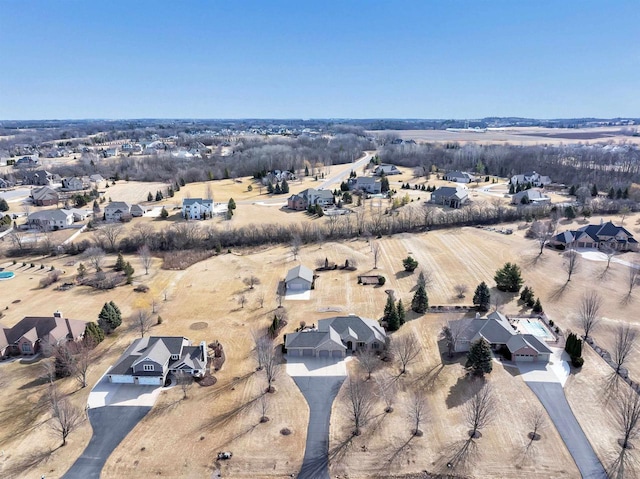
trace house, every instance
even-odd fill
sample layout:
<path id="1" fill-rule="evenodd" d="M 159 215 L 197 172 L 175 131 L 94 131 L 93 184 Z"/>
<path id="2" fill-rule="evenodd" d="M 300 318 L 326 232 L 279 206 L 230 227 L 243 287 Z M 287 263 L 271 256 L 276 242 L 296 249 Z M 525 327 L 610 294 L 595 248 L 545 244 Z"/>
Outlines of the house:
<path id="1" fill-rule="evenodd" d="M 0 189 L 9 188 L 13 186 L 13 182 L 7 179 L 1 178 L 0 179 Z"/>
<path id="2" fill-rule="evenodd" d="M 89 176 L 89 181 L 92 183 L 100 184 L 105 179 L 100 175 L 98 174 L 94 174 Z"/>
<path id="3" fill-rule="evenodd" d="M 136 204 L 135 204 L 131 206 L 130 212 L 131 216 L 136 217 L 141 217 L 146 213 L 151 210 L 151 208 L 144 205 Z"/>
<path id="4" fill-rule="evenodd" d="M 437 204 L 454 208 L 459 208 L 465 204 L 468 200 L 468 191 L 464 188 L 456 186 L 457 187 L 440 187 L 431 193 L 431 202 Z"/>
<path id="5" fill-rule="evenodd" d="M 602 248 L 610 248 L 616 251 L 638 251 L 638 242 L 634 239 L 632 234 L 622 226 L 617 226 L 610 222 L 597 225 L 587 225 L 575 230 L 570 230 L 560 233 L 549 240 L 548 244 L 553 247 L 563 250 L 571 247 L 599 249 Z"/>
<path id="6" fill-rule="evenodd" d="M 499 312 L 493 312 L 485 318 L 480 318 L 478 314 L 475 319 L 471 318 L 449 321 L 448 326 L 452 331 L 456 331 L 456 339 L 452 349 L 456 352 L 468 352 L 472 344 L 481 339 L 486 340 L 494 351 L 503 348 L 507 348 L 515 361 L 523 361 L 548 362 L 550 357 L 551 351 L 541 340 L 530 334 L 519 334 L 504 315 Z"/>
<path id="7" fill-rule="evenodd" d="M 550 197 L 543 194 L 541 190 L 537 189 L 527 189 L 514 194 L 513 194 L 511 198 L 511 204 L 517 205 L 520 204 L 526 204 L 533 203 L 537 204 L 548 203 L 550 202 Z"/>
<path id="8" fill-rule="evenodd" d="M 25 156 L 15 161 L 17 162 L 14 163 L 14 167 L 19 168 L 23 168 L 34 167 L 38 166 L 39 162 L 37 158 L 32 157 L 28 156 Z"/>
<path id="9" fill-rule="evenodd" d="M 184 198 L 182 204 L 182 216 L 186 219 L 206 219 L 207 217 L 211 218 L 213 211 L 213 199 L 191 198 Z"/>
<path id="10" fill-rule="evenodd" d="M 334 197 L 332 192 L 328 190 L 310 188 L 288 198 L 287 205 L 289 209 L 298 210 L 298 211 L 307 209 L 313 205 L 319 205 L 323 207 L 334 204 Z"/>
<path id="11" fill-rule="evenodd" d="M 33 189 L 31 191 L 31 197 L 34 205 L 39 206 L 46 206 L 57 205 L 59 201 L 59 196 L 57 192 L 51 188 L 47 186 L 42 186 L 44 187 Z"/>
<path id="12" fill-rule="evenodd" d="M 114 157 L 118 155 L 118 149 L 117 147 L 115 148 L 109 148 L 103 151 L 103 157 L 106 158 Z"/>
<path id="13" fill-rule="evenodd" d="M 313 289 L 314 281 L 314 275 L 312 270 L 303 265 L 299 265 L 288 271 L 285 280 L 285 289 L 288 291 L 303 291 Z"/>
<path id="14" fill-rule="evenodd" d="M 202 377 L 206 373 L 208 360 L 206 343 L 203 341 L 198 345 L 194 347 L 186 337 L 172 337 L 166 336 L 158 337 L 152 336 L 138 339 L 132 343 L 114 365 L 106 373 L 109 381 L 113 383 L 145 385 L 164 385 L 168 374 L 182 372 L 189 374 L 195 377 Z"/>
<path id="15" fill-rule="evenodd" d="M 108 204 L 104 209 L 105 221 L 120 221 L 124 217 L 131 215 L 131 205 L 125 202 L 116 201 Z"/>
<path id="16" fill-rule="evenodd" d="M 523 185 L 530 184 L 536 187 L 542 187 L 547 185 L 551 183 L 551 179 L 547 176 L 543 176 L 534 171 L 512 176 L 509 182 L 514 185 L 514 186 L 518 184 Z"/>
<path id="17" fill-rule="evenodd" d="M 74 214 L 72 210 L 56 209 L 52 210 L 38 211 L 30 214 L 27 219 L 29 227 L 34 228 L 39 228 L 45 231 L 57 230 L 67 228 L 74 223 Z"/>
<path id="18" fill-rule="evenodd" d="M 33 171 L 25 171 L 22 176 L 22 185 L 49 186 L 53 184 L 54 180 L 54 175 L 46 170 L 37 170 Z"/>
<path id="19" fill-rule="evenodd" d="M 450 181 L 458 183 L 469 183 L 476 180 L 475 176 L 469 173 L 460 171 L 448 171 L 443 177 L 444 180 Z"/>
<path id="20" fill-rule="evenodd" d="M 91 209 L 83 209 L 71 208 L 67 210 L 70 211 L 73 215 L 74 222 L 83 221 L 87 219 L 89 217 L 93 215 L 93 210 Z"/>
<path id="21" fill-rule="evenodd" d="M 290 357 L 343 357 L 347 354 L 365 350 L 382 351 L 386 346 L 386 334 L 383 327 L 377 321 L 360 317 L 355 315 L 348 315 L 319 320 L 318 327 L 285 335 L 285 347 Z"/>
<path id="22" fill-rule="evenodd" d="M 376 178 L 372 177 L 357 177 L 355 178 L 350 178 L 348 181 L 348 185 L 350 190 L 362 191 L 371 194 L 381 194 L 381 182 L 376 180 Z"/>
<path id="23" fill-rule="evenodd" d="M 50 317 L 26 317 L 11 328 L 0 328 L 0 357 L 23 355 L 32 355 L 44 350 L 49 346 L 54 346 L 69 341 L 78 341 L 83 338 L 87 322 L 79 320 L 64 318 L 61 312 L 57 311 Z"/>
<path id="24" fill-rule="evenodd" d="M 62 189 L 68 191 L 77 191 L 85 189 L 85 185 L 83 181 L 79 178 L 74 177 L 62 178 Z"/>
<path id="25" fill-rule="evenodd" d="M 380 176 L 385 175 L 385 176 L 394 175 L 398 175 L 402 173 L 395 165 L 386 164 L 382 164 L 377 166 L 374 170 L 373 174 L 376 176 Z"/>

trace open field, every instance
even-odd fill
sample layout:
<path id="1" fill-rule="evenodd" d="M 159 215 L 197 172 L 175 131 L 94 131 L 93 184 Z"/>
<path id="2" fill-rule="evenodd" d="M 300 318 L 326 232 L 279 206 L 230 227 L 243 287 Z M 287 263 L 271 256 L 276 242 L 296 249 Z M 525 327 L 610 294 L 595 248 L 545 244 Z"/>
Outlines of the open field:
<path id="1" fill-rule="evenodd" d="M 457 142 L 462 143 L 501 144 L 510 143 L 508 144 L 525 146 L 534 145 L 555 145 L 580 143 L 584 144 L 605 143 L 617 143 L 624 142 L 634 144 L 640 144 L 640 137 L 624 135 L 621 132 L 622 127 L 605 127 L 572 129 L 532 127 L 507 127 L 503 128 L 492 128 L 483 133 L 439 130 L 383 130 L 367 131 L 373 135 L 391 135 L 406 140 L 412 139 L 418 142 L 437 143 Z"/>
<path id="2" fill-rule="evenodd" d="M 149 308 L 153 297 L 164 323 L 151 329 L 154 335 L 185 335 L 195 342 L 220 340 L 228 357 L 214 386 L 207 388 L 193 387 L 188 400 L 180 401 L 180 391 L 164 393 L 152 413 L 143 419 L 106 462 L 102 478 L 139 477 L 142 470 L 168 477 L 207 477 L 215 466 L 215 454 L 221 450 L 233 450 L 234 458 L 221 465 L 223 475 L 230 477 L 284 477 L 297 472 L 302 461 L 308 411 L 304 398 L 284 372 L 276 381 L 276 393 L 269 396 L 269 422 L 260 425 L 256 400 L 265 386 L 264 373 L 255 371 L 250 331 L 267 326 L 276 306 L 275 286 L 296 263 L 286 246 L 216 256 L 182 271 L 163 271 L 157 259 L 147 277 L 136 257 L 127 257 L 137 271 L 133 281 L 150 285 L 150 293 L 134 293 L 129 285 L 102 293 L 78 286 L 68 291 L 40 290 L 37 283 L 47 272 L 5 262 L 0 265 L 17 273 L 14 279 L 1 282 L 0 308 L 4 313 L 1 324 L 9 326 L 28 315 L 48 315 L 58 308 L 70 318 L 95 320 L 103 303 L 113 299 L 123 310 L 124 326 L 98 347 L 98 359 L 90 372 L 89 385 L 94 384 L 136 336 L 128 318 L 136 308 Z M 596 281 L 605 264 L 585 260 L 566 288 L 561 255 L 548 249 L 537 259 L 537 243 L 526 239 L 515 223 L 513 236 L 474 228 L 441 230 L 420 234 L 404 234 L 378 239 L 382 252 L 376 271 L 368 242 L 359 240 L 303 246 L 299 261 L 311 267 L 324 258 L 340 263 L 353 258 L 359 266 L 356 272 L 333 271 L 320 273 L 310 301 L 283 302 L 290 319 L 285 332 L 292 331 L 302 319 L 308 324 L 340 312 L 380 318 L 386 298 L 383 289 L 392 289 L 408 306 L 417 275 L 402 272 L 401 260 L 410 253 L 434 279 L 428 290 L 431 305 L 470 304 L 475 286 L 484 279 L 491 287 L 495 270 L 508 260 L 520 264 L 527 285 L 532 286 L 547 314 L 563 328 L 578 329 L 577 305 L 582 292 L 596 285 L 602 291 L 605 322 L 593 334 L 600 343 L 610 342 L 612 326 L 621 322 L 639 323 L 640 289 L 624 302 L 627 266 L 613 262 L 607 278 Z M 460 406 L 467 394 L 461 366 L 456 363 L 442 367 L 435 339 L 446 317 L 439 313 L 419 317 L 409 312 L 410 323 L 400 331 L 414 330 L 424 347 L 421 359 L 400 382 L 399 406 L 414 386 L 426 389 L 432 417 L 423 437 L 413 439 L 391 463 L 385 462 L 409 438 L 407 421 L 400 408 L 387 417 L 378 417 L 379 429 L 356 439 L 340 462 L 332 465 L 332 473 L 364 478 L 381 471 L 395 474 L 437 469 L 453 442 L 464 437 Z M 79 455 L 91 436 L 88 423 L 69 437 L 69 445 L 46 455 L 49 461 L 29 470 L 24 461 L 59 445 L 42 423 L 48 418 L 45 409 L 34 407 L 44 392 L 40 365 L 0 364 L 0 374 L 11 384 L 0 391 L 3 427 L 0 431 L 0 476 L 23 477 L 26 470 L 52 478 L 60 477 Z M 521 406 L 535 401 L 531 392 L 515 373 L 497 364 L 488 381 L 494 384 L 503 411 L 479 441 L 481 455 L 470 475 L 478 477 L 533 477 L 535 470 L 552 476 L 577 477 L 576 469 L 551 426 L 537 445 L 540 454 L 525 462 L 511 461 L 526 440 L 526 427 L 519 417 Z M 587 426 L 599 402 L 578 400 L 589 387 L 596 394 L 603 367 L 596 355 L 585 353 L 587 364 L 568 384 L 569 399 L 592 444 L 604 462 L 612 451 L 612 433 L 603 434 L 597 426 Z M 80 257 L 34 258 L 36 264 L 54 265 L 72 277 Z M 344 439 L 347 429 L 338 399 L 331 435 L 333 445 Z M 83 407 L 90 388 L 76 391 L 76 384 L 70 379 L 59 381 L 74 403 Z M 369 272 L 387 277 L 384 288 L 358 286 L 355 276 Z M 522 310 L 513 295 L 500 295 L 501 310 L 510 315 Z M 262 281 L 254 290 L 248 290 L 241 280 L 252 273 Z M 468 284 L 467 298 L 455 298 L 454 285 Z M 626 226 L 637 235 L 636 217 L 627 218 Z M 630 366 L 632 377 L 640 378 L 640 362 Z M 624 261 L 640 259 L 638 252 L 622 255 Z M 240 294 L 249 298 L 243 309 L 236 301 Z M 261 293 L 266 297 L 263 309 L 256 302 Z M 288 437 L 278 433 L 285 426 L 293 432 Z M 25 429 L 24 424 L 40 425 Z"/>

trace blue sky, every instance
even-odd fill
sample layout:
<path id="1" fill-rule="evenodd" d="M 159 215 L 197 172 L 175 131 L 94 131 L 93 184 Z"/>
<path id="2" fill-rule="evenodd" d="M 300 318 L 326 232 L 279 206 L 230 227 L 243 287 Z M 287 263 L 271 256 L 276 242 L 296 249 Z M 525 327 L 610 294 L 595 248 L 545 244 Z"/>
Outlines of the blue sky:
<path id="1" fill-rule="evenodd" d="M 472 118 L 488 116 L 521 116 L 542 118 L 640 116 L 640 37 L 638 1 L 541 0 L 413 1 L 240 1 L 0 0 L 0 119 L 101 118 Z"/>

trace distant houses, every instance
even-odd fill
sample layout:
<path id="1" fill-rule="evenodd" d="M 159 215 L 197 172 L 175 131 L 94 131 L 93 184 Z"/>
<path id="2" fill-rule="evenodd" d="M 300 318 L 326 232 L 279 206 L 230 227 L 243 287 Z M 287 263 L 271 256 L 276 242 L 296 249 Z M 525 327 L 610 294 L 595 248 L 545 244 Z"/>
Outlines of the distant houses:
<path id="1" fill-rule="evenodd" d="M 31 196 L 33 204 L 37 206 L 46 206 L 57 205 L 60 199 L 58 193 L 53 189 L 47 186 L 42 187 L 31 190 Z"/>
<path id="2" fill-rule="evenodd" d="M 450 181 L 458 183 L 469 183 L 475 181 L 476 177 L 470 173 L 459 171 L 448 171 L 443 177 L 444 180 Z"/>
<path id="3" fill-rule="evenodd" d="M 17 162 L 14 163 L 14 167 L 19 168 L 31 168 L 35 167 L 39 165 L 39 163 L 38 159 L 30 156 L 25 156 L 15 161 Z"/>
<path id="4" fill-rule="evenodd" d="M 446 206 L 452 208 L 460 208 L 469 201 L 468 194 L 468 190 L 462 187 L 457 186 L 455 187 L 440 187 L 431 193 L 431 202 L 435 204 Z"/>
<path id="5" fill-rule="evenodd" d="M 334 194 L 329 190 L 317 189 L 309 188 L 297 194 L 290 196 L 287 201 L 287 208 L 299 211 L 306 210 L 311 206 L 321 205 L 319 206 L 324 207 L 334 204 Z"/>
<path id="6" fill-rule="evenodd" d="M 599 225 L 587 225 L 575 230 L 570 230 L 560 233 L 549 240 L 548 244 L 553 247 L 563 250 L 573 247 L 598 249 L 603 248 L 610 248 L 616 251 L 638 251 L 638 242 L 628 230 L 621 226 L 617 226 L 611 222 L 607 222 Z"/>
<path id="7" fill-rule="evenodd" d="M 511 177 L 510 182 L 513 185 L 527 185 L 529 184 L 534 187 L 543 187 L 552 183 L 551 179 L 547 176 L 543 176 L 536 172 L 532 171 L 521 174 L 515 175 Z"/>
<path id="8" fill-rule="evenodd" d="M 186 219 L 202 219 L 211 218 L 213 214 L 213 209 L 214 205 L 213 200 L 209 199 L 195 198 L 185 198 L 182 202 L 182 217 Z"/>
<path id="9" fill-rule="evenodd" d="M 22 184 L 24 185 L 45 186 L 49 186 L 53 184 L 55 179 L 55 175 L 45 170 L 34 170 L 32 171 L 25 171 L 22 175 Z"/>
<path id="10" fill-rule="evenodd" d="M 126 220 L 126 219 L 131 217 L 131 205 L 126 202 L 116 201 L 110 203 L 104 207 L 104 212 L 105 220 L 109 222 Z"/>
<path id="11" fill-rule="evenodd" d="M 402 173 L 395 165 L 387 164 L 382 164 L 377 166 L 374 170 L 373 174 L 376 176 L 383 176 L 398 175 Z"/>
<path id="12" fill-rule="evenodd" d="M 13 186 L 13 182 L 7 179 L 3 178 L 0 177 L 0 189 L 2 189 L 9 188 Z"/>
<path id="13" fill-rule="evenodd" d="M 528 189 L 519 192 L 512 195 L 511 200 L 511 204 L 517 205 L 520 204 L 527 204 L 531 203 L 538 204 L 548 203 L 551 201 L 549 196 L 543 194 L 541 190 L 537 189 Z"/>
<path id="14" fill-rule="evenodd" d="M 361 191 L 370 194 L 381 194 L 381 182 L 374 177 L 367 177 L 365 176 L 363 177 L 350 178 L 347 182 L 349 189 L 355 191 Z"/>
<path id="15" fill-rule="evenodd" d="M 62 179 L 62 190 L 69 191 L 80 191 L 86 188 L 86 186 L 82 179 L 74 177 L 68 177 Z"/>

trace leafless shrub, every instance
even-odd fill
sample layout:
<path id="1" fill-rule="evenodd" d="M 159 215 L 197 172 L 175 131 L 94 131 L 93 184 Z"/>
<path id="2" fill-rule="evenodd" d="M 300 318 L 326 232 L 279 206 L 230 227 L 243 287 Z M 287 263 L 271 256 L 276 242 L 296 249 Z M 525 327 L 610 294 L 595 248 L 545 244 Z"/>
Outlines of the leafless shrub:
<path id="1" fill-rule="evenodd" d="M 105 253 L 103 249 L 99 247 L 91 247 L 84 251 L 84 256 L 94 269 L 97 273 L 98 272 L 102 271 L 102 266 L 104 261 Z"/>
<path id="2" fill-rule="evenodd" d="M 138 255 L 140 259 L 142 265 L 145 270 L 145 274 L 148 275 L 150 266 L 151 267 L 153 259 L 149 247 L 145 244 L 138 249 Z"/>
<path id="3" fill-rule="evenodd" d="M 489 384 L 485 384 L 466 402 L 464 407 L 467 426 L 470 428 L 469 435 L 472 439 L 480 436 L 479 432 L 493 421 L 496 413 L 496 407 L 493 389 Z"/>
<path id="4" fill-rule="evenodd" d="M 41 288 L 45 288 L 59 281 L 59 279 L 62 273 L 58 270 L 54 270 L 49 273 L 46 277 L 41 279 L 40 282 L 40 286 Z"/>
<path id="5" fill-rule="evenodd" d="M 464 284 L 458 284 L 454 286 L 455 293 L 456 292 L 457 293 L 457 297 L 461 299 L 465 297 L 465 295 L 468 291 L 468 286 Z"/>
<path id="6" fill-rule="evenodd" d="M 597 326 L 600 321 L 599 313 L 602 305 L 602 297 L 594 289 L 585 293 L 582 298 L 579 307 L 579 317 L 584 333 L 585 340 L 589 337 L 590 332 Z"/>
<path id="7" fill-rule="evenodd" d="M 62 439 L 62 446 L 66 446 L 67 437 L 81 425 L 84 420 L 84 414 L 80 409 L 71 404 L 67 398 L 62 396 L 55 385 L 51 384 L 48 390 L 48 400 L 52 417 L 49 422 L 50 427 L 54 433 Z"/>
<path id="8" fill-rule="evenodd" d="M 254 286 L 260 284 L 260 279 L 257 277 L 253 275 L 250 276 L 243 279 L 243 283 L 251 289 L 254 289 Z"/>
<path id="9" fill-rule="evenodd" d="M 354 379 L 350 377 L 347 381 L 345 398 L 346 398 L 349 414 L 354 428 L 353 435 L 361 435 L 361 428 L 368 422 L 373 404 L 373 395 L 370 387 L 368 383 L 360 379 Z"/>
<path id="10" fill-rule="evenodd" d="M 362 349 L 357 352 L 356 357 L 357 355 L 359 366 L 368 374 L 367 379 L 370 379 L 372 374 L 380 365 L 380 360 L 374 351 L 368 349 L 362 350 Z"/>
<path id="11" fill-rule="evenodd" d="M 400 362 L 401 368 L 400 374 L 404 374 L 409 365 L 416 360 L 420 352 L 418 341 L 413 333 L 409 333 L 398 337 L 394 337 L 391 342 L 391 350 L 394 356 Z"/>
<path id="12" fill-rule="evenodd" d="M 133 325 L 137 329 L 143 339 L 145 334 L 149 332 L 153 325 L 153 320 L 151 314 L 147 311 L 143 309 L 137 309 L 133 315 L 132 320 Z"/>
<path id="13" fill-rule="evenodd" d="M 241 295 L 237 297 L 236 301 L 241 307 L 243 309 L 245 304 L 247 303 L 247 298 L 245 295 Z"/>

